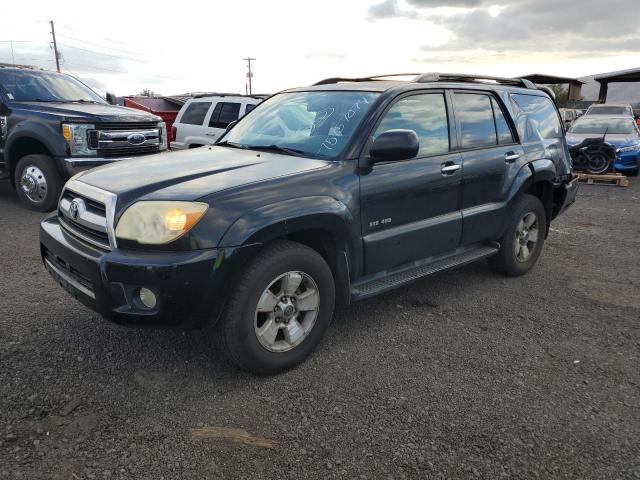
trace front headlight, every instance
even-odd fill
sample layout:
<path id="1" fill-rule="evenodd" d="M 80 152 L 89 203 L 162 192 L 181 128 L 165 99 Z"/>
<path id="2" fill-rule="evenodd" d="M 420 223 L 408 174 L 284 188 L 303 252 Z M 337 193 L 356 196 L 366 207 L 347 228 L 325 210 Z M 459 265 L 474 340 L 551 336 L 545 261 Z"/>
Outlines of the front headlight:
<path id="1" fill-rule="evenodd" d="M 174 241 L 189 231 L 202 217 L 208 208 L 206 203 L 179 201 L 140 201 L 129 207 L 120 218 L 116 227 L 116 237 L 119 239 L 132 240 L 142 244 L 164 244 Z"/>
<path id="2" fill-rule="evenodd" d="M 636 152 L 640 151 L 640 143 L 632 145 L 631 145 L 617 149 L 618 154 L 619 153 L 630 152 Z"/>
<path id="3" fill-rule="evenodd" d="M 96 129 L 94 124 L 82 124 L 62 123 L 62 130 L 63 136 L 69 144 L 70 154 L 73 156 L 95 156 L 97 152 L 89 147 L 89 131 Z"/>
<path id="4" fill-rule="evenodd" d="M 158 126 L 160 129 L 160 138 L 161 142 L 160 143 L 159 150 L 165 150 L 169 147 L 168 146 L 167 127 L 165 122 L 160 122 L 159 121 Z"/>

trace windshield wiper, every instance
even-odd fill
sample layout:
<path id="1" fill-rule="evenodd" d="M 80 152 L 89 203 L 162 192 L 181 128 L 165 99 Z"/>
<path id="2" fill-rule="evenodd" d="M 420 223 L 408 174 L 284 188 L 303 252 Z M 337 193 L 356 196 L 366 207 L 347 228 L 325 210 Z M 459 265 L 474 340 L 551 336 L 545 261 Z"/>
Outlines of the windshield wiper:
<path id="1" fill-rule="evenodd" d="M 77 100 L 67 100 L 67 102 L 72 103 L 90 103 L 97 104 L 102 103 L 97 101 L 85 99 L 79 99 Z"/>
<path id="2" fill-rule="evenodd" d="M 248 147 L 244 145 L 235 142 L 223 141 L 221 142 L 215 143 L 216 146 L 225 146 L 233 148 L 243 149 L 247 149 Z"/>
<path id="3" fill-rule="evenodd" d="M 302 150 L 291 148 L 279 146 L 279 145 L 272 144 L 270 145 L 250 145 L 245 148 L 254 150 L 267 151 L 282 153 L 289 155 L 294 156 L 308 155 L 308 153 Z"/>

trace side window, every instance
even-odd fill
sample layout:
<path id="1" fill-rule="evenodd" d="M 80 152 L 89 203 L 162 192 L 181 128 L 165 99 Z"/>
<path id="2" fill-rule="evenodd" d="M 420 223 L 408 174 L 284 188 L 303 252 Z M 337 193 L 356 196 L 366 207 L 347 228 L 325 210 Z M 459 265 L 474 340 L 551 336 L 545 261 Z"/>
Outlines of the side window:
<path id="1" fill-rule="evenodd" d="M 209 124 L 210 127 L 219 128 L 225 128 L 232 122 L 238 120 L 241 103 L 223 102 L 219 102 L 216 106 L 211 116 Z"/>
<path id="2" fill-rule="evenodd" d="M 187 107 L 180 119 L 180 123 L 198 125 L 202 125 L 205 117 L 211 105 L 211 102 L 191 102 Z"/>
<path id="3" fill-rule="evenodd" d="M 419 139 L 419 150 L 418 157 L 433 156 L 449 153 L 449 134 L 447 114 L 444 96 L 440 94 L 423 94 L 406 97 L 395 103 L 387 112 L 378 126 L 373 136 L 374 139 L 385 131 L 392 129 L 409 129 L 415 131 Z"/>
<path id="4" fill-rule="evenodd" d="M 247 104 L 245 108 L 245 115 L 247 114 L 255 108 L 257 106 L 254 104 Z"/>
<path id="5" fill-rule="evenodd" d="M 492 96 L 491 103 L 493 108 L 495 119 L 496 129 L 498 137 L 498 144 L 510 144 L 514 142 L 513 136 L 502 110 L 495 99 Z"/>
<path id="6" fill-rule="evenodd" d="M 455 93 L 455 114 L 460 123 L 462 139 L 461 147 L 466 149 L 471 148 L 479 148 L 493 146 L 497 145 L 496 129 L 491 101 L 490 97 L 486 94 L 468 93 Z"/>
<path id="7" fill-rule="evenodd" d="M 555 106 L 549 97 L 521 94 L 512 94 L 511 97 L 513 104 L 518 113 L 516 120 L 516 126 L 519 134 L 522 140 L 534 141 L 542 139 L 549 139 L 562 138 L 563 133 L 559 118 Z"/>

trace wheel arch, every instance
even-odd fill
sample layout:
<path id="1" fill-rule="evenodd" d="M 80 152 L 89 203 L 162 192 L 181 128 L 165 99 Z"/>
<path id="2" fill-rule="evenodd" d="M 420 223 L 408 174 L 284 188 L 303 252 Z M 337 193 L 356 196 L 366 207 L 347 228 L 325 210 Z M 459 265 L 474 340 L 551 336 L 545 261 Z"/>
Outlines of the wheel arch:
<path id="1" fill-rule="evenodd" d="M 357 236 L 355 219 L 344 203 L 330 197 L 315 196 L 292 199 L 262 207 L 244 215 L 233 223 L 224 235 L 220 243 L 220 247 L 226 247 L 255 244 L 266 245 L 278 239 L 288 239 L 310 247 L 323 257 L 333 272 L 336 283 L 336 299 L 342 303 L 348 303 L 351 274 L 357 267 L 358 249 L 354 240 Z"/>
<path id="2" fill-rule="evenodd" d="M 5 155 L 5 160 L 11 175 L 11 182 L 15 186 L 15 168 L 20 159 L 26 155 L 35 154 L 41 154 L 51 156 L 49 157 L 66 155 L 66 142 L 62 136 L 55 133 L 52 129 L 45 125 L 30 121 L 19 124 L 13 128 L 11 133 L 7 139 Z"/>
<path id="3" fill-rule="evenodd" d="M 553 183 L 556 176 L 557 178 L 555 164 L 550 159 L 540 159 L 529 163 L 523 166 L 517 174 L 512 186 L 509 197 L 510 204 L 521 195 L 528 194 L 539 198 L 544 208 L 546 215 L 546 224 L 545 239 L 548 234 L 551 221 L 553 217 L 554 201 L 554 190 Z"/>

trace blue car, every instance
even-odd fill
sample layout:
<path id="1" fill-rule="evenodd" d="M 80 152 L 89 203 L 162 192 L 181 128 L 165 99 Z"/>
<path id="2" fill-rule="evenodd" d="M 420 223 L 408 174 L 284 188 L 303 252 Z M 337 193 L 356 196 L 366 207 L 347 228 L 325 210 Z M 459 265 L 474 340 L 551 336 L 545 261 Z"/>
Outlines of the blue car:
<path id="1" fill-rule="evenodd" d="M 579 144 L 587 138 L 601 138 L 615 148 L 617 157 L 613 166 L 616 171 L 631 175 L 637 175 L 640 168 L 640 131 L 633 118 L 627 115 L 607 116 L 585 115 L 573 123 L 566 136 L 568 146 L 572 147 Z"/>

